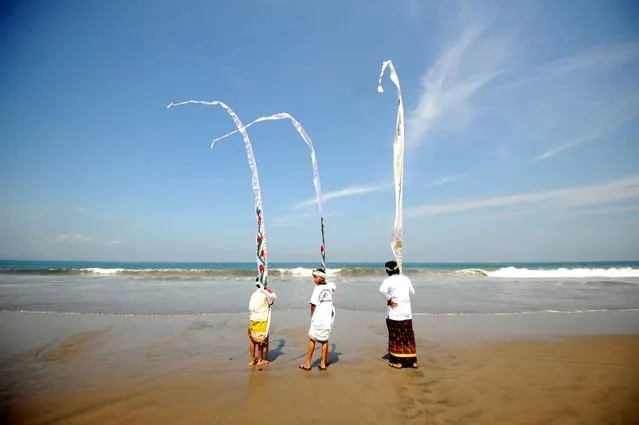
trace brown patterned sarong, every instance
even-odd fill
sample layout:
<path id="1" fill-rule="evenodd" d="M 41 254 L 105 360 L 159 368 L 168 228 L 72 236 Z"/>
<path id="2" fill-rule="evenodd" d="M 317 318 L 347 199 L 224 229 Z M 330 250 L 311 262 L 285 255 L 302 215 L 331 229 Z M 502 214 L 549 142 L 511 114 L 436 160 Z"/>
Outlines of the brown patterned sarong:
<path id="1" fill-rule="evenodd" d="M 397 321 L 387 318 L 386 322 L 388 330 L 389 340 L 388 347 L 390 363 L 400 363 L 405 367 L 411 367 L 417 362 L 415 338 L 411 319 L 401 321 Z"/>

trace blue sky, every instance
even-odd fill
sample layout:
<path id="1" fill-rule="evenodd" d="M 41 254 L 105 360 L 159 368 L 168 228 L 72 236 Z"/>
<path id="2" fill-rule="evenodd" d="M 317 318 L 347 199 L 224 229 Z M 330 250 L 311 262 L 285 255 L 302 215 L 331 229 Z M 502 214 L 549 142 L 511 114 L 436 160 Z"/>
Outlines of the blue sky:
<path id="1" fill-rule="evenodd" d="M 398 98 L 386 75 L 382 96 L 376 90 L 382 61 L 392 59 L 402 84 L 406 119 L 404 254 L 407 261 L 541 261 L 639 259 L 639 7 L 632 1 L 340 1 L 117 1 L 51 2 L 24 1 L 2 10 L 0 86 L 0 258 L 180 261 L 253 261 L 255 227 L 250 173 L 241 136 L 235 135 L 210 148 L 211 140 L 234 129 L 233 122 L 220 107 L 188 105 L 167 109 L 169 103 L 192 99 L 224 101 L 247 123 L 260 116 L 286 111 L 302 123 L 314 142 L 325 200 L 327 261 L 381 261 L 391 258 L 390 241 L 394 215 L 392 144 Z M 309 150 L 287 120 L 259 123 L 248 130 L 260 172 L 270 261 L 319 261 L 319 227 Z"/>

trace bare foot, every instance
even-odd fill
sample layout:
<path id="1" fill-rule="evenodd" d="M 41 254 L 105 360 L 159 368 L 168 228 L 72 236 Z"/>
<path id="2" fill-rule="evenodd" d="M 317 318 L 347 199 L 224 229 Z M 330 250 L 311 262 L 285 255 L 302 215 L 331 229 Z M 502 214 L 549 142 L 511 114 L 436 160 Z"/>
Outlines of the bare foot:
<path id="1" fill-rule="evenodd" d="M 389 366 L 397 369 L 401 369 L 402 368 L 402 364 L 400 363 L 389 363 Z"/>
<path id="2" fill-rule="evenodd" d="M 269 360 L 261 360 L 257 362 L 257 365 L 260 366 L 264 366 L 268 364 L 269 364 Z"/>
<path id="3" fill-rule="evenodd" d="M 411 366 L 416 369 L 418 368 L 418 364 L 416 362 Z"/>
<path id="4" fill-rule="evenodd" d="M 253 366 L 257 364 L 258 364 L 258 363 L 257 359 L 254 359 L 249 362 L 249 366 Z"/>
<path id="5" fill-rule="evenodd" d="M 299 368 L 304 370 L 306 371 L 310 371 L 311 369 L 311 365 L 308 363 L 303 363 L 298 366 Z"/>

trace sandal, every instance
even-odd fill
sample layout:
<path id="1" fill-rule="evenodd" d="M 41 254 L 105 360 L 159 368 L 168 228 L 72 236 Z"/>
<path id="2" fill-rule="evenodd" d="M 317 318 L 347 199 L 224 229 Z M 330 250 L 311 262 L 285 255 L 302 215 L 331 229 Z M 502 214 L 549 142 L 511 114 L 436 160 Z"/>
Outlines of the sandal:
<path id="1" fill-rule="evenodd" d="M 396 369 L 401 369 L 404 367 L 400 364 L 389 363 L 388 366 Z"/>
<path id="2" fill-rule="evenodd" d="M 310 371 L 311 369 L 311 367 L 306 368 L 304 364 L 302 364 L 298 366 L 298 368 L 306 371 Z"/>

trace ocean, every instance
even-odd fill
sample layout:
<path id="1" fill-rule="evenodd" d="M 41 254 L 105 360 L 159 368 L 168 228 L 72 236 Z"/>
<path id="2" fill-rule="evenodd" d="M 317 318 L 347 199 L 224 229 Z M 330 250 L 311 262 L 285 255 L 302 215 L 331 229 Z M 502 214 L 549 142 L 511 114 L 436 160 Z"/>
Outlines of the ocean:
<path id="1" fill-rule="evenodd" d="M 85 315 L 128 315 L 157 316 L 190 315 L 208 316 L 246 314 L 248 299 L 253 290 L 256 271 L 254 263 L 161 263 L 70 261 L 0 261 L 0 310 L 8 312 L 59 313 Z M 517 315 L 541 313 L 569 314 L 582 312 L 639 310 L 639 262 L 526 263 L 405 263 L 404 272 L 413 282 L 416 292 L 412 300 L 413 314 L 418 315 Z M 385 276 L 382 264 L 358 263 L 331 263 L 328 271 L 329 277 L 338 287 L 335 304 L 337 310 L 359 312 L 385 312 L 385 304 L 377 290 Z M 308 301 L 313 285 L 310 273 L 316 263 L 271 263 L 269 267 L 269 284 L 278 296 L 277 309 L 281 311 L 308 310 Z"/>

